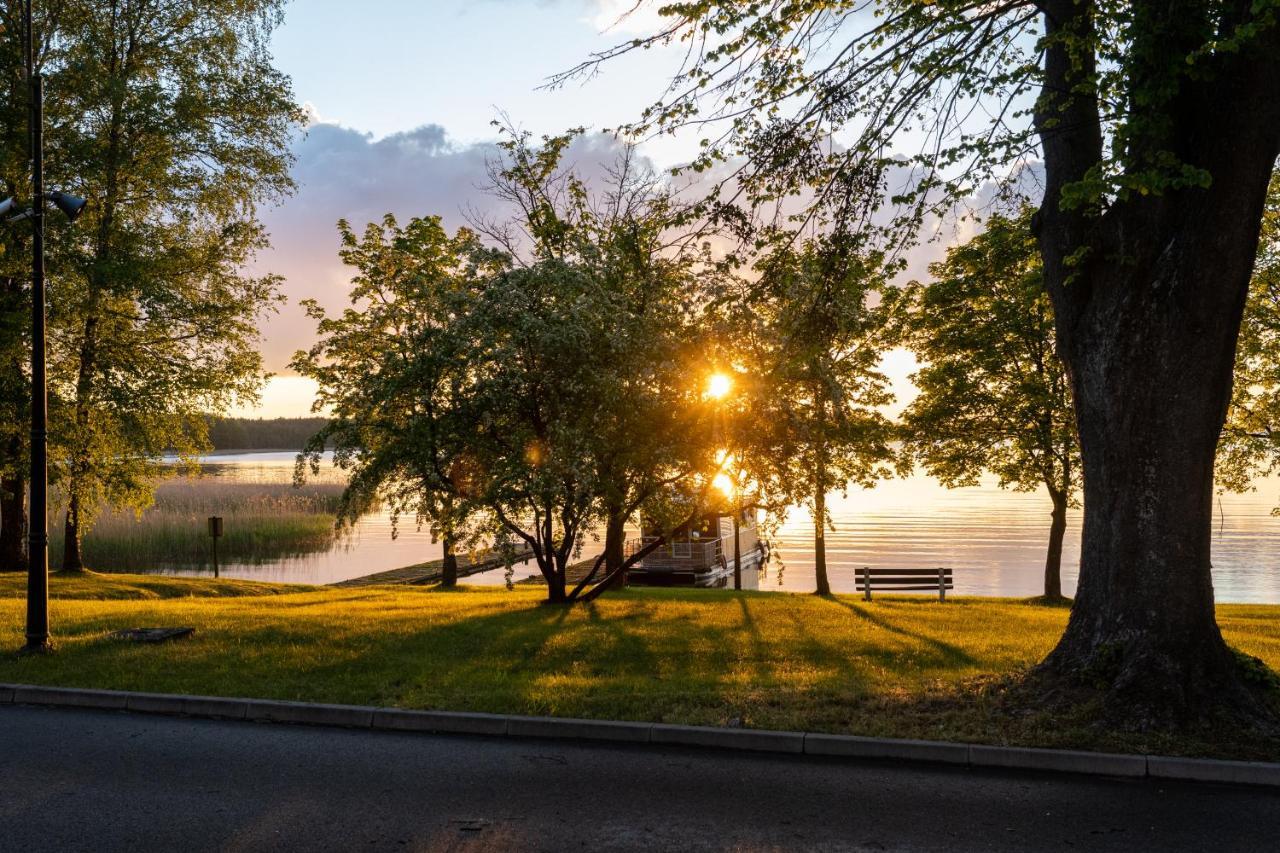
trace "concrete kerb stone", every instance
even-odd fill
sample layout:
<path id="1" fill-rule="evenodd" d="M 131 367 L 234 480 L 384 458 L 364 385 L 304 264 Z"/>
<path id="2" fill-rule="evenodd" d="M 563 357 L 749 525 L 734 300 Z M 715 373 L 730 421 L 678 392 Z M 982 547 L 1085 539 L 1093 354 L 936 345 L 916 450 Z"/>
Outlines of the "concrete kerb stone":
<path id="1" fill-rule="evenodd" d="M 706 727 L 663 724 L 653 724 L 650 731 L 650 742 L 655 744 L 680 745 L 795 754 L 803 753 L 805 736 L 802 732 Z"/>
<path id="2" fill-rule="evenodd" d="M 633 743 L 650 743 L 652 724 L 647 723 L 544 717 L 532 717 L 508 716 L 507 735 L 517 737 L 555 738 Z"/>
<path id="3" fill-rule="evenodd" d="M 975 767 L 1024 769 L 1141 778 L 1147 774 L 1147 760 L 1145 756 L 1064 750 L 1006 747 L 974 744 L 969 747 L 969 762 Z"/>
<path id="4" fill-rule="evenodd" d="M 372 728 L 385 730 L 501 736 L 507 734 L 509 717 L 502 715 L 461 712 L 419 711 L 391 709 L 379 709 L 373 713 Z"/>
<path id="5" fill-rule="evenodd" d="M 26 685 L 14 685 L 13 703 L 115 710 L 125 710 L 129 693 L 118 691 Z"/>
<path id="6" fill-rule="evenodd" d="M 130 693 L 126 700 L 126 710 L 145 713 L 176 715 L 185 713 L 184 706 L 185 697 L 181 695 L 146 693 Z"/>
<path id="7" fill-rule="evenodd" d="M 1151 778 L 1203 782 L 1216 782 L 1280 787 L 1280 764 L 1272 763 L 1151 756 L 1147 758 L 1147 773 Z"/>
<path id="8" fill-rule="evenodd" d="M 1002 768 L 1280 787 L 1280 763 L 1251 762 L 1008 747 L 780 731 L 433 711 L 413 711 L 357 706 L 147 693 L 0 683 L 0 704 L 22 704 L 129 711 L 146 713 L 395 730 L 673 745 L 767 752 L 900 760 Z"/>
<path id="9" fill-rule="evenodd" d="M 245 700 L 245 720 L 361 728 L 371 728 L 375 708 L 369 707 L 266 700 Z"/>
<path id="10" fill-rule="evenodd" d="M 807 733 L 804 738 L 804 753 L 809 754 L 831 756 L 902 760 L 960 765 L 968 765 L 970 758 L 968 745 L 955 743 L 917 740 L 899 740 L 853 736 Z"/>
<path id="11" fill-rule="evenodd" d="M 222 719 L 243 720 L 246 716 L 249 700 L 238 698 L 183 695 L 182 700 L 182 714 L 194 717 L 202 717 Z"/>

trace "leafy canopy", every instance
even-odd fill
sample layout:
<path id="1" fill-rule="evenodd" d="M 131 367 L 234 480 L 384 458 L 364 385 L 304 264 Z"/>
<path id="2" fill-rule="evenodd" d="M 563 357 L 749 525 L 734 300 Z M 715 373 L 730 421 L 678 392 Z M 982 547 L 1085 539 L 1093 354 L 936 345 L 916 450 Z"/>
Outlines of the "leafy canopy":
<path id="1" fill-rule="evenodd" d="M 920 393 L 902 413 L 905 451 L 948 487 L 976 485 L 981 472 L 991 471 L 1002 486 L 1025 492 L 1046 487 L 1058 502 L 1072 499 L 1079 486 L 1081 469 L 1068 378 L 1057 355 L 1052 306 L 1043 285 L 1038 246 L 1030 228 L 1031 210 L 1025 208 L 1016 216 L 991 215 L 979 235 L 949 250 L 945 260 L 930 266 L 931 282 L 913 282 L 889 298 L 903 335 L 902 340 L 923 363 L 911 378 Z"/>

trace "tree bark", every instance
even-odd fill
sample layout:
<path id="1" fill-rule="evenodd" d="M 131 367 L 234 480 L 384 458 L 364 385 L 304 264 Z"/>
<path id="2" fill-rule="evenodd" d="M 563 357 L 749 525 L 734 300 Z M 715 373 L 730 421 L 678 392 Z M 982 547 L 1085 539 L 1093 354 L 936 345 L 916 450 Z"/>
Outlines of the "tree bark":
<path id="1" fill-rule="evenodd" d="M 814 499 L 815 557 L 816 595 L 831 595 L 827 572 L 825 542 L 825 532 L 826 516 L 825 493 L 820 484 L 815 490 Z"/>
<path id="2" fill-rule="evenodd" d="M 79 572 L 85 569 L 82 557 L 81 540 L 80 508 L 78 497 L 73 494 L 69 501 L 64 524 L 64 550 L 61 571 L 68 572 Z"/>
<path id="3" fill-rule="evenodd" d="M 1103 155 L 1093 58 L 1077 44 L 1093 44 L 1092 5 L 1088 0 L 1046 0 L 1045 85 L 1035 118 L 1045 154 L 1045 199 L 1036 221 L 1047 287 L 1054 304 L 1059 350 L 1070 375 L 1082 456 L 1084 511 L 1079 585 L 1067 630 L 1038 673 L 1080 690 L 1100 690 L 1103 707 L 1122 726 L 1142 729 L 1200 722 L 1220 713 L 1252 721 L 1269 717 L 1216 626 L 1210 564 L 1214 455 L 1231 392 L 1235 345 L 1257 247 L 1266 188 L 1280 148 L 1280 42 L 1273 27 L 1239 53 L 1215 55 L 1194 76 L 1168 77 L 1203 38 L 1181 9 L 1149 7 L 1146 16 L 1163 15 L 1164 31 L 1150 25 L 1137 30 L 1130 84 L 1137 91 L 1159 94 L 1140 130 L 1124 153 L 1130 159 L 1155 152 L 1172 156 L 1209 176 L 1208 186 L 1187 186 L 1115 197 L 1103 211 L 1081 203 L 1063 204 L 1065 191 L 1088 181 Z"/>
<path id="4" fill-rule="evenodd" d="M 26 571 L 28 567 L 26 496 L 26 480 L 19 473 L 8 477 L 0 478 L 0 572 L 11 572 Z"/>
<path id="5" fill-rule="evenodd" d="M 1044 597 L 1049 600 L 1058 600 L 1062 598 L 1061 563 L 1063 544 L 1066 528 L 1066 518 L 1068 499 L 1066 493 L 1051 489 L 1050 494 L 1053 505 L 1048 549 L 1046 555 L 1044 585 Z"/>
<path id="6" fill-rule="evenodd" d="M 604 566 L 606 581 L 612 588 L 620 588 L 626 585 L 625 573 L 620 571 L 625 559 L 625 527 L 627 518 L 621 509 L 611 509 L 607 515 L 604 547 L 605 561 Z"/>
<path id="7" fill-rule="evenodd" d="M 557 566 L 547 579 L 548 585 L 548 600 L 550 603 L 561 604 L 568 602 L 566 583 L 566 575 L 563 567 Z"/>
<path id="8" fill-rule="evenodd" d="M 458 580 L 458 562 L 455 550 L 455 543 L 452 536 L 447 534 L 442 538 L 443 552 L 441 586 L 447 588 L 456 587 Z"/>

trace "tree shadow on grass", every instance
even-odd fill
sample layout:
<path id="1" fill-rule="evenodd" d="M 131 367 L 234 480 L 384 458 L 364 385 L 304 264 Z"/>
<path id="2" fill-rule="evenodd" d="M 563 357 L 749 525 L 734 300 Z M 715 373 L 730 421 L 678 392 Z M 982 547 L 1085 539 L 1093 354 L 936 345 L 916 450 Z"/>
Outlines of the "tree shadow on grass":
<path id="1" fill-rule="evenodd" d="M 943 668 L 972 660 L 953 646 L 901 629 L 857 608 L 835 601 L 889 634 L 861 636 L 853 646 L 843 633 L 823 634 L 822 622 L 771 598 L 736 595 L 737 605 L 696 595 L 606 599 L 583 606 L 549 606 L 531 601 L 472 609 L 415 611 L 399 601 L 394 612 L 370 616 L 370 604 L 350 615 L 342 611 L 343 602 L 375 600 L 377 593 L 362 593 L 343 600 L 332 613 L 298 611 L 290 601 L 238 624 L 239 611 L 212 615 L 190 640 L 171 647 L 128 652 L 105 638 L 105 631 L 162 612 L 79 618 L 74 629 L 82 641 L 67 647 L 60 681 L 78 685 L 361 704 L 717 724 L 737 720 L 749 725 L 793 727 L 810 718 L 830 730 L 854 720 L 849 705 L 881 695 L 877 674 L 899 667 Z M 914 639 L 908 662 L 896 637 Z"/>
<path id="2" fill-rule="evenodd" d="M 981 666 L 980 661 L 958 646 L 937 639 L 926 634 L 905 629 L 871 612 L 869 607 L 857 605 L 843 599 L 833 597 L 823 599 L 835 605 L 846 609 L 880 629 L 921 643 L 931 648 L 940 654 L 942 663 L 950 667 L 967 666 Z"/>

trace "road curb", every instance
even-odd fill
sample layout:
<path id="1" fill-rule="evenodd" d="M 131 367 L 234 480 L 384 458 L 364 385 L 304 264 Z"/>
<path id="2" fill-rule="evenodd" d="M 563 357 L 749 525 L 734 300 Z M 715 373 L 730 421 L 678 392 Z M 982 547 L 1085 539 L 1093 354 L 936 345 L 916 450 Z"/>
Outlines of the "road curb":
<path id="1" fill-rule="evenodd" d="M 818 755 L 968 765 L 970 761 L 969 745 L 949 742 L 898 739 L 807 733 L 804 740 L 804 750 L 806 754 Z"/>
<path id="2" fill-rule="evenodd" d="M 650 743 L 651 724 L 634 722 L 591 720 L 568 718 L 507 716 L 507 735 L 515 737 L 528 737 L 634 743 Z"/>
<path id="3" fill-rule="evenodd" d="M 1140 755 L 1101 753 L 1083 751 L 1009 747 L 982 745 L 970 745 L 969 750 L 969 762 L 971 766 L 1001 768 L 1043 770 L 1061 772 L 1130 777 L 1143 777 L 1147 775 L 1147 757 Z"/>
<path id="4" fill-rule="evenodd" d="M 756 729 L 675 725 L 671 724 L 651 724 L 650 743 L 657 744 L 706 747 L 744 751 L 773 752 L 799 754 L 803 752 L 805 733 Z"/>
<path id="5" fill-rule="evenodd" d="M 431 733 L 487 735 L 492 736 L 505 736 L 508 732 L 508 717 L 503 715 L 463 712 L 415 711 L 382 708 L 376 711 L 372 720 L 372 728 L 381 730 L 408 731 Z"/>
<path id="6" fill-rule="evenodd" d="M 11 684 L 0 684 L 0 703 L 118 711 L 163 715 L 341 727 L 360 729 L 697 747 L 744 752 L 765 752 L 1075 774 L 1280 787 L 1280 763 L 1118 754 L 752 729 L 459 712 L 419 711 L 377 707 Z"/>
<path id="7" fill-rule="evenodd" d="M 1280 787 L 1280 764 L 1272 763 L 1216 760 L 1155 756 L 1149 756 L 1147 760 L 1148 775 L 1153 778 L 1215 782 Z"/>

